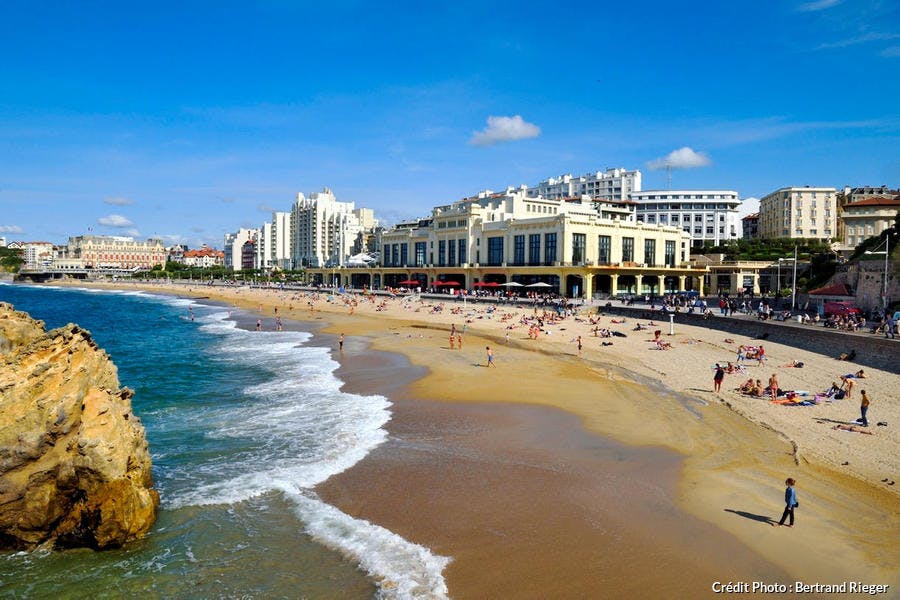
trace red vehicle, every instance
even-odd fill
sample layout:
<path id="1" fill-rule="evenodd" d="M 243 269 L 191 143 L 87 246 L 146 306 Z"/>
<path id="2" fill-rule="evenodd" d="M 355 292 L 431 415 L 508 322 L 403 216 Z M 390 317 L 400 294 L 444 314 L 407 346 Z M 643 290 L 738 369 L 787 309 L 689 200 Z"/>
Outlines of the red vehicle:
<path id="1" fill-rule="evenodd" d="M 861 314 L 861 311 L 850 302 L 848 301 L 833 301 L 824 303 L 824 312 L 825 316 L 829 316 L 833 315 L 838 316 Z"/>

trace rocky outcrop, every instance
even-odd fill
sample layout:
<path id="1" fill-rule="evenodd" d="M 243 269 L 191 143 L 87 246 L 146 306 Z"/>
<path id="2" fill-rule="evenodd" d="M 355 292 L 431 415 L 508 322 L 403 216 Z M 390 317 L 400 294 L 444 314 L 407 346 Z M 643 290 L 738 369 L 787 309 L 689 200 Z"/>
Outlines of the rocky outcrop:
<path id="1" fill-rule="evenodd" d="M 152 487 L 151 462 L 143 426 L 131 410 L 131 390 L 119 388 L 116 366 L 90 337 L 90 333 L 72 324 L 45 333 L 44 323 L 14 310 L 10 304 L 0 303 L 0 547 L 22 549 L 39 546 L 108 548 L 119 546 L 146 533 L 154 522 L 160 495 Z"/>

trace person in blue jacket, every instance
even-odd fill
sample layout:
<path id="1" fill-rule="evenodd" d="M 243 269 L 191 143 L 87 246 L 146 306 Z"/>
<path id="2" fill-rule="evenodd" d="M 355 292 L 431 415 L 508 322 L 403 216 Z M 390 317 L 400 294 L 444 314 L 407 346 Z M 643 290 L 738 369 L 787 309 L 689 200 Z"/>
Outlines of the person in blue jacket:
<path id="1" fill-rule="evenodd" d="M 778 525 L 782 527 L 789 516 L 789 522 L 788 527 L 793 527 L 794 521 L 794 508 L 800 505 L 797 500 L 796 490 L 794 488 L 796 481 L 792 478 L 788 478 L 785 482 L 786 487 L 785 492 L 785 502 L 786 506 Z"/>

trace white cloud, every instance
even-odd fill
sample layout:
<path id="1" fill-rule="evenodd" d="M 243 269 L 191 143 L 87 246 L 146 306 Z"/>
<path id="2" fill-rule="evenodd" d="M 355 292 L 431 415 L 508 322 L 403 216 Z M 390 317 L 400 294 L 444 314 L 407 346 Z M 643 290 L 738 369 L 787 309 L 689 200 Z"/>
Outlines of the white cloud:
<path id="1" fill-rule="evenodd" d="M 821 44 L 814 49 L 819 50 L 842 48 L 871 42 L 886 41 L 894 40 L 900 38 L 900 33 L 882 32 L 869 32 L 831 42 Z"/>
<path id="2" fill-rule="evenodd" d="M 112 214 L 98 219 L 99 224 L 111 227 L 124 228 L 133 226 L 134 223 L 122 215 Z"/>
<path id="3" fill-rule="evenodd" d="M 541 131 L 539 127 L 531 123 L 525 122 L 519 114 L 511 117 L 497 116 L 488 116 L 487 121 L 487 126 L 484 130 L 473 133 L 469 143 L 476 146 L 488 146 L 504 142 L 536 137 L 540 135 Z"/>
<path id="4" fill-rule="evenodd" d="M 104 203 L 106 204 L 120 206 L 125 206 L 132 205 L 133 201 L 127 198 L 123 197 L 108 197 L 104 199 Z"/>
<path id="5" fill-rule="evenodd" d="M 891 46 L 884 49 L 880 53 L 882 57 L 893 58 L 900 57 L 900 46 Z"/>
<path id="6" fill-rule="evenodd" d="M 667 168 L 676 169 L 685 169 L 709 166 L 712 162 L 710 158 L 704 153 L 695 151 L 689 147 L 683 147 L 669 153 L 667 156 L 650 161 L 646 164 L 650 170 L 658 170 Z"/>
<path id="7" fill-rule="evenodd" d="M 125 232 L 126 234 L 133 237 L 140 237 L 141 235 L 139 231 L 136 228 L 126 229 Z"/>
<path id="8" fill-rule="evenodd" d="M 14 233 L 19 234 L 23 233 L 23 229 L 21 227 L 14 225 L 4 225 L 0 227 L 0 233 Z"/>
<path id="9" fill-rule="evenodd" d="M 275 209 L 268 205 L 264 203 L 259 203 L 261 204 L 258 204 L 257 208 L 260 212 L 269 213 L 276 212 Z"/>
<path id="10" fill-rule="evenodd" d="M 840 4 L 842 0 L 817 0 L 805 3 L 798 6 L 797 9 L 800 12 L 813 12 L 827 9 Z"/>

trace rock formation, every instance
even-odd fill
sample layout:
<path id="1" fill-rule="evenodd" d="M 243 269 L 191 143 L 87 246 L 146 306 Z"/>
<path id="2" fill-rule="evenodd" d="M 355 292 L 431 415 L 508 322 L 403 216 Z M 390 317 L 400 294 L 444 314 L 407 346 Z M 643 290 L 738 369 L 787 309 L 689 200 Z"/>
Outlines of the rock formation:
<path id="1" fill-rule="evenodd" d="M 154 522 L 160 495 L 152 487 L 151 462 L 143 426 L 131 410 L 131 390 L 120 389 L 115 365 L 92 339 L 89 332 L 71 324 L 45 333 L 44 324 L 0 302 L 0 548 L 28 549 L 38 546 L 107 548 L 119 546 L 146 533 Z"/>

